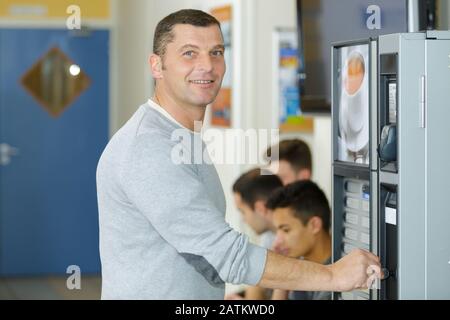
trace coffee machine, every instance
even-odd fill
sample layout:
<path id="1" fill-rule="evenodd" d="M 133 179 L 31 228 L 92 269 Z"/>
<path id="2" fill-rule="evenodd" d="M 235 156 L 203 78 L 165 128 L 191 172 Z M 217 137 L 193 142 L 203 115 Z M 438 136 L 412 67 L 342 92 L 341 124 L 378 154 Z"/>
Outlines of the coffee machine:
<path id="1" fill-rule="evenodd" d="M 335 43 L 332 47 L 332 130 L 333 136 L 332 193 L 333 215 L 332 219 L 333 249 L 333 262 L 357 248 L 362 248 L 380 256 L 386 277 L 372 289 L 333 294 L 333 299 L 450 299 L 450 207 L 447 200 L 450 194 L 450 171 L 446 168 L 450 154 L 450 126 L 447 122 L 450 117 L 450 31 L 428 31 L 424 32 L 389 34 L 374 38 Z"/>

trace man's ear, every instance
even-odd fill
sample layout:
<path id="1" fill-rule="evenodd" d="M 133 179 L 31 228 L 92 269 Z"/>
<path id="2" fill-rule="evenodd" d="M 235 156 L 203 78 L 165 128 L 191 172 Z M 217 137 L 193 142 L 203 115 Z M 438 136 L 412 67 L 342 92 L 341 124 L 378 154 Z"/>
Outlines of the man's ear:
<path id="1" fill-rule="evenodd" d="M 256 212 L 264 217 L 265 217 L 266 213 L 266 211 L 265 202 L 262 200 L 257 200 L 254 205 L 254 211 Z"/>
<path id="2" fill-rule="evenodd" d="M 322 219 L 317 216 L 314 216 L 310 218 L 308 222 L 308 226 L 311 230 L 313 234 L 317 234 L 321 231 L 322 227 L 323 224 Z"/>
<path id="3" fill-rule="evenodd" d="M 160 56 L 155 54 L 151 54 L 149 58 L 149 62 L 152 75 L 155 80 L 163 78 L 162 71 L 163 67 L 162 62 L 162 60 Z"/>

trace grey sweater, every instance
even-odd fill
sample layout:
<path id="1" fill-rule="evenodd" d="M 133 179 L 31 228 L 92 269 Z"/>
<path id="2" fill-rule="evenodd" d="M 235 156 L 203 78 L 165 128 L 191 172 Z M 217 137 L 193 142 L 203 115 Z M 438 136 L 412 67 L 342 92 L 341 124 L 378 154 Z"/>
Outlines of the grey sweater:
<path id="1" fill-rule="evenodd" d="M 208 164 L 177 164 L 172 161 L 172 151 L 180 149 L 192 158 L 191 146 L 200 136 L 183 128 L 151 100 L 146 104 L 142 105 L 132 117 L 113 137 L 103 152 L 97 168 L 97 189 L 99 212 L 100 240 L 100 251 L 102 270 L 102 299 L 224 299 L 224 283 L 256 285 L 261 279 L 268 251 L 250 243 L 248 238 L 232 229 L 225 221 L 225 201 L 223 191 L 215 167 Z M 190 139 L 172 137 L 173 131 L 182 129 Z"/>

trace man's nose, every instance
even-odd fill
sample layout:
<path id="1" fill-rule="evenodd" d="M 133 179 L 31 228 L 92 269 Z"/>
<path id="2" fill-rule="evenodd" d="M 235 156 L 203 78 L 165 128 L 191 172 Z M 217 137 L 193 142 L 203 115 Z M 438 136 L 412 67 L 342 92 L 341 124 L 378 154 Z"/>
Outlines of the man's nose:
<path id="1" fill-rule="evenodd" d="M 201 71 L 207 72 L 211 72 L 213 69 L 213 63 L 211 58 L 209 54 L 207 55 L 202 55 L 198 62 L 198 69 Z"/>
<path id="2" fill-rule="evenodd" d="M 282 237 L 279 235 L 278 234 L 275 238 L 275 239 L 272 246 L 274 251 L 278 251 L 280 249 L 282 242 Z"/>

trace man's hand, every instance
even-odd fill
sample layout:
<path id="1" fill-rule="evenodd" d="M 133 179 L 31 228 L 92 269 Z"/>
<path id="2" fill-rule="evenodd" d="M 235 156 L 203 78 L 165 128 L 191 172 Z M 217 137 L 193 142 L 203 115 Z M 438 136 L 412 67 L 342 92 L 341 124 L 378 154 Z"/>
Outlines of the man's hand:
<path id="1" fill-rule="evenodd" d="M 382 278 L 381 271 L 373 274 L 373 270 L 381 270 L 380 261 L 378 257 L 367 251 L 359 249 L 356 249 L 351 252 L 330 266 L 332 274 L 332 280 L 336 288 L 334 291 L 342 292 L 355 290 L 356 289 L 367 289 L 375 278 Z"/>

